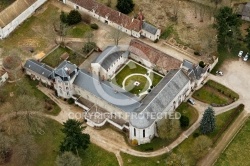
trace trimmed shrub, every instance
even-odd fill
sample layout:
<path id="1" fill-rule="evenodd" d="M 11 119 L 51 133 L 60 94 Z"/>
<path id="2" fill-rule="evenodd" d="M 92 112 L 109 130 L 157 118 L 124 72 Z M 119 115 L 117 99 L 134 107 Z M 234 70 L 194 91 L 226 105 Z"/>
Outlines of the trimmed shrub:
<path id="1" fill-rule="evenodd" d="M 71 99 L 68 99 L 68 104 L 73 104 L 74 103 L 74 99 L 73 98 L 69 98 Z"/>
<path id="2" fill-rule="evenodd" d="M 91 26 L 90 27 L 95 30 L 96 30 L 100 27 L 96 24 L 94 23 L 89 25 Z"/>
<path id="3" fill-rule="evenodd" d="M 71 10 L 67 17 L 67 21 L 68 25 L 73 25 L 78 23 L 81 22 L 82 18 L 81 19 L 81 14 L 76 10 Z"/>
<path id="4" fill-rule="evenodd" d="M 198 51 L 194 51 L 194 55 L 200 56 L 201 55 Z"/>
<path id="5" fill-rule="evenodd" d="M 67 20 L 67 14 L 66 13 L 62 11 L 60 15 L 60 18 L 61 22 L 65 23 L 65 25 L 68 21 Z"/>
<path id="6" fill-rule="evenodd" d="M 207 65 L 202 61 L 200 61 L 199 64 L 200 67 L 203 68 Z"/>
<path id="7" fill-rule="evenodd" d="M 133 145 L 138 145 L 138 143 L 137 139 L 133 139 L 131 143 Z"/>
<path id="8" fill-rule="evenodd" d="M 200 134 L 201 133 L 195 132 L 193 135 L 194 138 L 198 137 Z"/>
<path id="9" fill-rule="evenodd" d="M 185 128 L 189 126 L 189 118 L 187 116 L 183 116 L 183 114 L 180 118 L 180 124 L 182 128 Z"/>

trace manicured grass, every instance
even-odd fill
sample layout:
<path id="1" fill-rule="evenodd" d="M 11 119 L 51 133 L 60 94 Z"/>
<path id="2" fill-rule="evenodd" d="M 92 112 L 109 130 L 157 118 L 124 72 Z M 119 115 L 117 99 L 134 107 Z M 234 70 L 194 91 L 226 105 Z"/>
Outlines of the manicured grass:
<path id="1" fill-rule="evenodd" d="M 198 90 L 194 92 L 192 96 L 196 99 L 206 103 L 213 104 L 228 104 L 239 98 L 239 95 L 230 89 L 214 81 L 210 80 L 203 86 L 203 87 Z"/>
<path id="2" fill-rule="evenodd" d="M 86 24 L 81 22 L 81 23 L 78 24 L 70 27 L 70 28 L 67 29 L 66 36 L 78 38 L 83 38 L 85 33 L 89 31 L 91 31 L 91 27 L 90 26 Z"/>
<path id="3" fill-rule="evenodd" d="M 39 146 L 40 154 L 35 164 L 35 165 L 40 166 L 52 166 L 56 164 L 54 164 L 59 151 L 60 142 L 64 139 L 64 135 L 61 131 L 62 125 L 57 122 L 53 120 L 48 119 L 47 122 L 44 135 L 35 135 L 36 141 Z M 103 149 L 93 144 L 90 144 L 89 148 L 84 152 L 80 151 L 79 155 L 82 159 L 82 165 L 95 166 L 118 166 L 118 162 L 114 154 L 106 151 Z"/>
<path id="4" fill-rule="evenodd" d="M 198 118 L 198 113 L 196 109 L 186 102 L 182 102 L 178 107 L 176 110 L 176 111 L 189 118 L 189 128 Z"/>
<path id="5" fill-rule="evenodd" d="M 113 83 L 121 87 L 122 87 L 122 83 L 126 77 L 132 74 L 137 74 L 135 73 L 143 74 L 147 74 L 147 69 L 139 65 L 132 61 L 131 61 L 126 65 L 124 66 L 112 80 Z M 148 87 L 148 82 L 146 78 L 142 76 L 132 76 L 134 77 L 130 77 L 128 80 L 136 81 L 140 82 L 140 85 L 138 86 L 134 86 L 134 89 L 129 90 L 131 93 L 138 94 L 140 89 L 141 90 L 143 89 L 147 90 L 146 87 Z M 163 77 L 155 73 L 152 73 L 152 71 L 149 77 L 150 77 L 152 81 L 152 85 L 155 86 L 160 82 Z M 131 82 L 132 84 L 134 83 L 132 82 Z"/>
<path id="6" fill-rule="evenodd" d="M 139 75 L 134 75 L 136 76 L 132 76 L 127 79 L 125 83 L 125 89 L 130 92 L 134 94 L 138 94 L 146 91 L 146 89 L 147 91 L 149 87 L 149 83 L 146 77 Z M 140 83 L 138 86 L 135 86 L 134 84 L 136 81 Z"/>
<path id="7" fill-rule="evenodd" d="M 60 58 L 62 54 L 64 54 L 66 51 L 69 55 L 69 58 L 67 60 L 74 64 L 79 65 L 86 59 L 82 56 L 76 53 L 75 53 L 71 50 L 66 47 L 59 46 L 59 47 L 52 52 L 43 59 L 42 62 L 45 63 L 50 66 L 54 68 L 58 66 L 63 60 Z"/>
<path id="8" fill-rule="evenodd" d="M 234 139 L 227 148 L 220 156 L 220 157 L 215 164 L 215 166 L 241 166 L 239 165 L 244 166 L 250 165 L 249 155 L 250 153 L 250 138 L 249 140 L 250 134 L 250 119 L 248 119 L 246 123 Z"/>
<path id="9" fill-rule="evenodd" d="M 123 157 L 124 166 L 165 166 L 166 164 L 166 159 L 168 155 L 169 154 L 163 154 L 165 155 L 150 158 L 142 157 L 138 157 L 130 155 L 125 153 L 121 153 L 122 159 Z"/>

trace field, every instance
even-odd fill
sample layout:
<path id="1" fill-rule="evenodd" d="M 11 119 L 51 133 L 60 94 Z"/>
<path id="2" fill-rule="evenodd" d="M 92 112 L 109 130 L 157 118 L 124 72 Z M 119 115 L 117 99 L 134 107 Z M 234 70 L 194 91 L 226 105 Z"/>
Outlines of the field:
<path id="1" fill-rule="evenodd" d="M 250 125 L 250 119 L 248 119 L 248 121 L 246 123 L 234 139 L 227 148 L 220 156 L 220 157 L 215 164 L 215 166 L 228 166 L 241 165 L 243 166 L 250 165 L 249 155 L 250 153 L 250 147 L 249 149 L 250 143 L 250 138 L 249 140 L 250 133 L 250 129 L 249 131 Z"/>
<path id="2" fill-rule="evenodd" d="M 79 65 L 85 60 L 85 58 L 77 53 L 74 52 L 66 47 L 59 46 L 58 48 L 57 48 L 48 55 L 41 61 L 44 63 L 45 63 L 50 66 L 54 68 L 58 66 L 58 65 L 64 60 L 60 58 L 62 54 L 67 53 L 69 54 L 69 58 L 67 60 L 74 64 Z"/>
<path id="3" fill-rule="evenodd" d="M 121 87 L 134 94 L 139 94 L 145 92 L 149 89 L 154 87 L 160 82 L 163 77 L 156 73 L 152 71 L 151 70 L 149 75 L 148 73 L 148 69 L 132 61 L 128 61 L 130 62 L 124 66 L 115 76 L 111 81 Z M 138 83 L 137 85 L 135 84 Z"/>

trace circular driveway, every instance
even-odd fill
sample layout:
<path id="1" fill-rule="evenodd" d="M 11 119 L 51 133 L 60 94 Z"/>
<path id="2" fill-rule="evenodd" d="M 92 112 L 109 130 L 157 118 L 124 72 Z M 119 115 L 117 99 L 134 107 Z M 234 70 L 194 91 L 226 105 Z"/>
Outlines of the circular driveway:
<path id="1" fill-rule="evenodd" d="M 212 79 L 228 87 L 238 93 L 240 97 L 239 101 L 245 105 L 245 110 L 249 112 L 250 112 L 250 61 L 244 62 L 240 57 L 239 60 L 235 60 L 224 62 L 224 63 L 220 70 L 222 70 L 224 74 L 223 76 L 215 76 L 211 74 L 209 75 L 208 79 Z"/>

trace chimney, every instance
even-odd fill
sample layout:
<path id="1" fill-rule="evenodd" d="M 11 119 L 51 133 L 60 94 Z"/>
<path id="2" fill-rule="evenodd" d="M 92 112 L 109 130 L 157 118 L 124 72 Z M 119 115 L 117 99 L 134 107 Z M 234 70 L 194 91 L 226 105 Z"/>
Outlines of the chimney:
<path id="1" fill-rule="evenodd" d="M 134 18 L 132 18 L 132 23 L 134 20 Z"/>
<path id="2" fill-rule="evenodd" d="M 121 13 L 122 12 L 119 12 L 119 17 Z"/>

